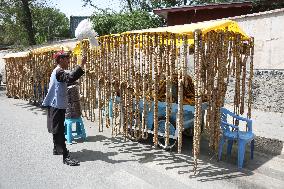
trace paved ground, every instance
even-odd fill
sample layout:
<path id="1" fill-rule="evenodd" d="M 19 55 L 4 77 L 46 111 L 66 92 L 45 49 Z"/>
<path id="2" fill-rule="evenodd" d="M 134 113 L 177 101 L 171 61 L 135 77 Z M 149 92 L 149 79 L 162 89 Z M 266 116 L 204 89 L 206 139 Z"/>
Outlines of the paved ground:
<path id="1" fill-rule="evenodd" d="M 191 154 L 191 139 L 185 137 L 184 144 L 184 149 L 182 154 L 173 153 L 153 148 L 150 142 L 139 143 L 130 141 L 125 142 L 123 138 L 112 138 L 109 130 L 105 129 L 104 133 L 99 133 L 97 129 L 97 124 L 84 120 L 88 136 L 88 141 L 84 142 L 80 141 L 68 147 L 72 153 L 72 155 L 81 161 L 80 167 L 71 167 L 67 166 L 62 163 L 62 157 L 52 155 L 52 139 L 51 135 L 47 133 L 46 124 L 46 113 L 42 110 L 34 106 L 30 105 L 25 101 L 8 98 L 5 95 L 5 91 L 0 91 L 0 115 L 1 119 L 0 126 L 0 148 L 1 152 L 0 157 L 0 189 L 10 189 L 17 188 L 21 189 L 62 188 L 77 188 L 82 189 L 96 188 L 118 189 L 133 188 L 137 189 L 176 188 L 182 189 L 197 188 L 283 188 L 284 184 L 284 155 L 274 156 L 255 152 L 255 161 L 246 161 L 245 168 L 241 171 L 237 171 L 235 163 L 236 159 L 218 162 L 213 158 L 207 156 L 205 151 L 206 147 L 202 146 L 202 154 L 199 161 L 199 171 L 197 175 L 192 174 L 193 162 Z"/>

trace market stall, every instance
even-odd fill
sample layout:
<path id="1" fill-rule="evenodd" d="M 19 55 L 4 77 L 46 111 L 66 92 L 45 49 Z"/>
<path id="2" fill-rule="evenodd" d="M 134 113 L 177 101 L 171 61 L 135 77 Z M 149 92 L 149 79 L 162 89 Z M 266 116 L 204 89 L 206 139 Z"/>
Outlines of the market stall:
<path id="1" fill-rule="evenodd" d="M 248 36 L 241 30 L 236 22 L 228 20 L 220 20 L 184 25 L 156 28 L 126 32 L 119 34 L 98 37 L 99 46 L 90 47 L 88 40 L 82 40 L 72 49 L 71 68 L 75 65 L 80 56 L 87 56 L 86 74 L 80 81 L 80 88 L 83 116 L 92 121 L 95 121 L 95 109 L 99 109 L 98 121 L 100 132 L 104 127 L 111 128 L 114 136 L 121 134 L 126 138 L 138 140 L 147 139 L 149 131 L 154 134 L 153 141 L 156 147 L 159 143 L 159 139 L 163 138 L 165 143 L 159 144 L 165 148 L 171 147 L 171 138 L 177 140 L 178 151 L 180 154 L 182 147 L 182 133 L 184 129 L 188 125 L 187 121 L 191 121 L 194 129 L 193 152 L 196 166 L 200 148 L 201 125 L 204 119 L 204 135 L 208 138 L 211 149 L 217 151 L 220 133 L 220 109 L 224 104 L 228 84 L 230 80 L 234 80 L 234 113 L 241 115 L 245 113 L 249 119 L 251 115 L 251 105 L 252 101 L 251 92 L 253 69 L 253 58 L 254 46 L 253 39 Z M 32 84 L 27 88 L 14 88 L 10 78 L 18 78 L 23 71 L 13 72 L 10 66 L 14 57 L 6 58 L 7 76 L 9 85 L 7 93 L 12 94 L 27 90 L 28 97 L 39 100 L 44 97 L 44 92 L 53 66 L 52 61 L 52 53 L 62 46 L 32 50 L 27 58 L 30 66 L 28 68 Z M 31 92 L 31 86 L 35 91 L 40 85 L 41 92 Z M 248 112 L 244 112 L 245 107 L 248 107 Z M 18 80 L 21 84 L 24 80 Z M 190 115 L 193 119 L 188 119 Z"/>
<path id="2" fill-rule="evenodd" d="M 89 48 L 87 40 L 81 43 L 81 47 L 90 59 L 87 67 L 86 82 L 82 83 L 82 94 L 87 94 L 84 99 L 86 116 L 92 118 L 93 114 L 91 111 L 92 107 L 96 107 L 96 99 L 98 99 L 99 117 L 99 125 L 100 129 L 112 127 L 114 134 L 123 134 L 126 138 L 145 139 L 149 130 L 147 127 L 149 114 L 153 114 L 153 138 L 154 146 L 158 145 L 159 130 L 164 130 L 165 148 L 169 145 L 172 112 L 177 109 L 175 126 L 178 142 L 178 152 L 181 152 L 182 144 L 182 133 L 184 126 L 184 104 L 194 105 L 194 145 L 193 153 L 196 162 L 199 154 L 202 117 L 202 103 L 206 102 L 207 106 L 204 132 L 208 138 L 212 149 L 217 150 L 220 133 L 219 123 L 220 119 L 220 108 L 223 106 L 229 80 L 233 78 L 235 87 L 234 110 L 236 114 L 244 114 L 244 106 L 248 107 L 247 117 L 251 117 L 251 90 L 253 63 L 253 39 L 249 37 L 238 27 L 237 23 L 229 20 L 220 20 L 187 25 L 165 27 L 126 32 L 118 35 L 103 36 L 99 38 L 100 47 Z M 164 120 L 161 124 L 159 106 L 162 99 L 165 104 Z M 188 80 L 189 76 L 194 80 L 194 90 Z M 190 62 L 194 65 L 192 75 L 190 76 Z M 176 93 L 173 93 L 175 84 L 177 84 Z M 178 106 L 175 110 L 173 107 L 173 102 Z M 164 125 L 164 129 L 159 128 Z"/>

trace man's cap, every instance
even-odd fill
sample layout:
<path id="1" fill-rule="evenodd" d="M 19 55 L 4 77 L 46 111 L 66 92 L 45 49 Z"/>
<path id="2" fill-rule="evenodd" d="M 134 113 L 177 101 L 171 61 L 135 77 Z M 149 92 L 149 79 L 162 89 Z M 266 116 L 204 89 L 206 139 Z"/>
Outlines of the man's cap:
<path id="1" fill-rule="evenodd" d="M 62 50 L 60 51 L 59 51 L 53 55 L 53 58 L 57 60 L 60 58 L 69 57 L 70 56 L 69 53 L 68 53 L 63 50 Z"/>

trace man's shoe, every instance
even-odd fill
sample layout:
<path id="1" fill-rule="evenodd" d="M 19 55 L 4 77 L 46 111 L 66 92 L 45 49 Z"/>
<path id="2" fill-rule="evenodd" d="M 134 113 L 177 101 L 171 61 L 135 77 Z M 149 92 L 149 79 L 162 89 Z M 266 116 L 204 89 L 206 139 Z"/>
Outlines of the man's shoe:
<path id="1" fill-rule="evenodd" d="M 75 159 L 71 159 L 70 157 L 67 157 L 63 159 L 63 163 L 67 165 L 74 166 L 79 166 L 80 165 L 79 161 Z"/>

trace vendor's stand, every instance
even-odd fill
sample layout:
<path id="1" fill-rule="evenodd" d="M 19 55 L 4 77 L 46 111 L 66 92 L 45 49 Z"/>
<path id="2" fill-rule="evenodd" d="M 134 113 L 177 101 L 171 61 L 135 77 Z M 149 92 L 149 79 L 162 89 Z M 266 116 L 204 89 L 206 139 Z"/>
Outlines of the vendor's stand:
<path id="1" fill-rule="evenodd" d="M 165 111 L 164 128 L 165 148 L 169 145 L 171 117 L 173 110 L 171 104 L 177 104 L 176 123 L 178 146 L 178 152 L 181 153 L 182 143 L 182 133 L 184 125 L 184 105 L 194 106 L 194 136 L 193 153 L 196 165 L 200 147 L 200 142 L 202 118 L 202 104 L 206 102 L 207 106 L 204 133 L 209 140 L 210 148 L 216 151 L 219 142 L 220 130 L 219 126 L 220 118 L 220 108 L 223 106 L 229 80 L 234 80 L 234 113 L 239 114 L 244 114 L 244 107 L 248 107 L 247 117 L 251 118 L 251 105 L 252 101 L 251 92 L 253 69 L 253 39 L 249 37 L 238 27 L 237 23 L 229 20 L 221 20 L 185 25 L 165 27 L 134 31 L 125 32 L 121 34 L 102 36 L 98 38 L 99 46 L 91 48 L 87 39 L 79 42 L 73 52 L 72 66 L 76 61 L 76 56 L 87 56 L 86 73 L 81 82 L 81 91 L 84 116 L 92 121 L 95 120 L 95 109 L 99 107 L 99 114 L 98 118 L 100 131 L 105 127 L 112 128 L 113 135 L 123 134 L 127 138 L 139 140 L 148 138 L 148 131 L 146 127 L 148 112 L 153 111 L 153 145 L 158 146 L 159 127 L 164 124 L 159 124 L 159 102 L 165 102 Z M 33 63 L 33 73 L 45 74 L 44 79 L 50 74 L 51 66 L 43 66 L 45 62 L 51 62 L 52 54 L 40 53 L 39 57 L 36 51 L 32 51 L 30 56 Z M 192 78 L 194 86 L 187 79 Z M 44 80 L 43 85 L 49 82 Z M 189 70 L 193 67 L 193 73 Z M 176 84 L 176 93 L 174 90 Z"/>

